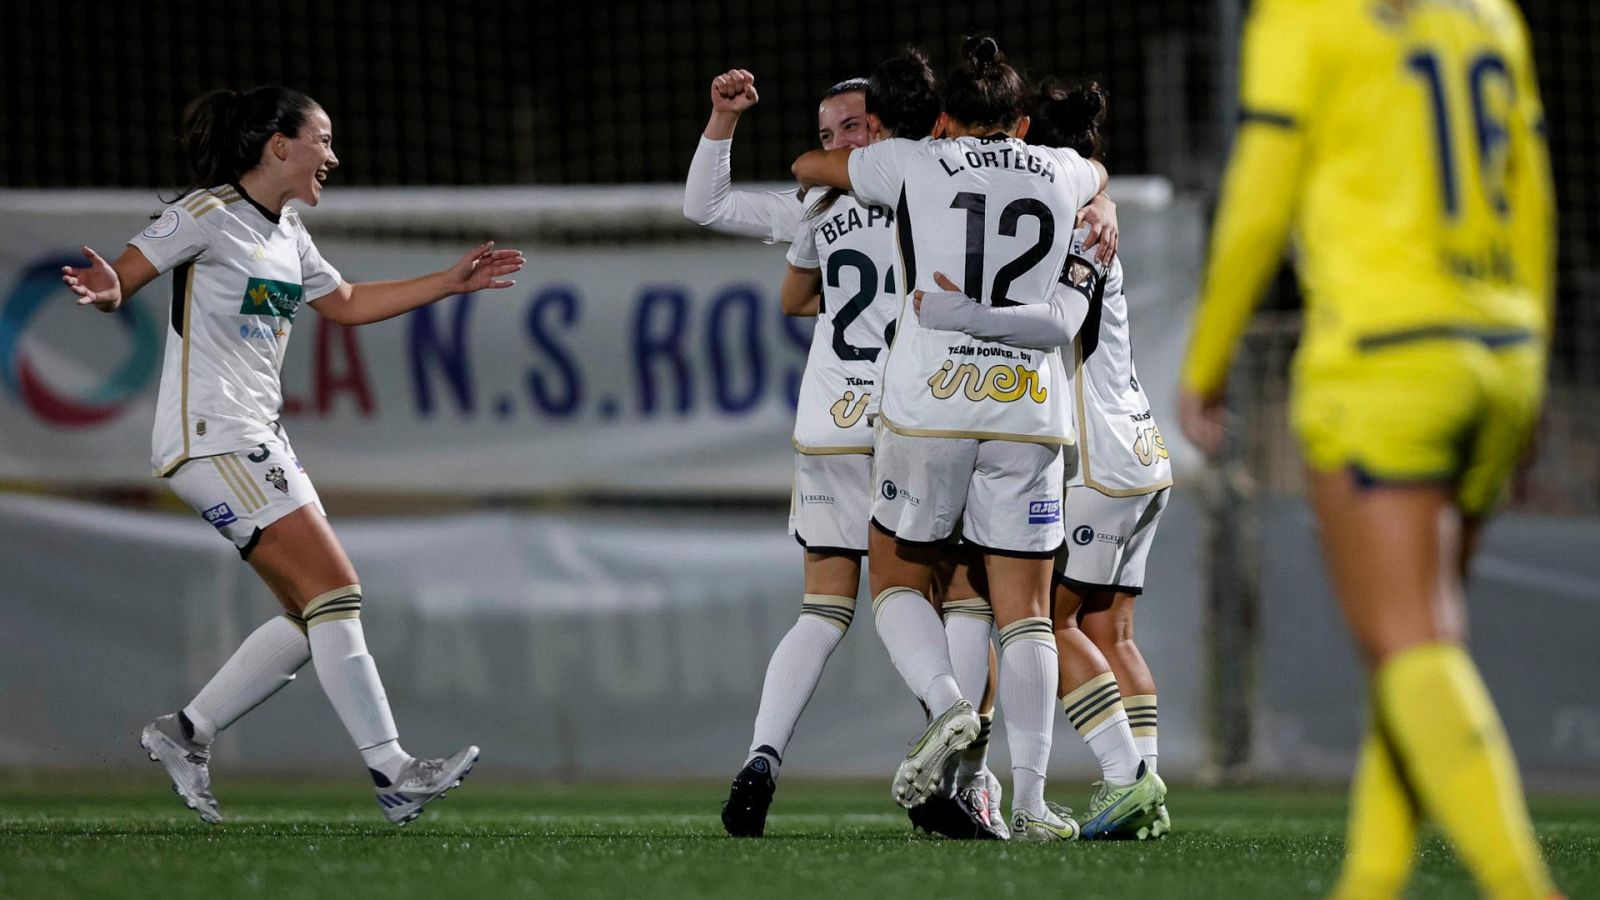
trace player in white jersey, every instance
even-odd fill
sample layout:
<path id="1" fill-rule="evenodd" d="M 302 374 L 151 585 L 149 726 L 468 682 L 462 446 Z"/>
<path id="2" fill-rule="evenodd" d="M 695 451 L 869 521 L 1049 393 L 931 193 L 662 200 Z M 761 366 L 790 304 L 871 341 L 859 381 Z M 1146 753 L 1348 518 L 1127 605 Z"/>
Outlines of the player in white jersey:
<path id="1" fill-rule="evenodd" d="M 721 817 L 727 831 L 734 836 L 761 836 L 785 748 L 828 660 L 852 620 L 869 515 L 871 434 L 868 424 L 880 359 L 896 309 L 893 291 L 880 289 L 894 269 L 888 212 L 863 206 L 842 191 L 760 192 L 731 189 L 731 138 L 740 115 L 758 101 L 753 74 L 735 69 L 714 78 L 711 88 L 713 110 L 690 168 L 684 200 L 684 215 L 697 223 L 732 234 L 792 243 L 781 300 L 785 314 L 818 317 L 801 386 L 794 434 L 795 476 L 789 529 L 805 550 L 805 595 L 798 620 L 775 649 L 767 669 L 753 735 L 744 766 L 735 777 Z M 868 114 L 869 79 L 849 79 L 829 88 L 818 106 L 818 139 L 824 148 L 860 146 L 896 130 L 926 134 L 939 113 L 938 98 L 925 58 L 914 51 L 884 63 L 873 75 L 875 108 Z"/>
<path id="2" fill-rule="evenodd" d="M 1076 837 L 1078 826 L 1043 801 L 1058 666 L 1048 611 L 1052 558 L 1060 545 L 1061 447 L 1073 439 L 1059 396 L 1066 386 L 1057 354 L 923 328 L 905 303 L 884 374 L 870 556 L 877 628 L 907 685 L 937 716 L 897 772 L 893 794 L 904 806 L 916 803 L 938 784 L 950 759 L 976 735 L 978 720 L 955 679 L 940 623 L 928 600 L 935 544 L 949 539 L 959 519 L 964 539 L 983 552 L 994 615 L 1001 632 L 1000 694 L 1013 761 L 1013 837 L 1050 840 Z M 795 161 L 794 172 L 801 182 L 849 188 L 866 201 L 895 206 L 901 290 L 935 290 L 935 272 L 958 272 L 971 295 L 995 307 L 1047 302 L 1062 271 L 1076 213 L 1105 187 L 1105 169 L 1073 151 L 1027 146 L 1022 78 L 1003 59 L 992 37 L 965 41 L 966 62 L 947 78 L 942 141 L 889 140 L 852 152 L 812 152 Z"/>
<path id="3" fill-rule="evenodd" d="M 362 592 L 354 569 L 328 524 L 314 488 L 279 423 L 282 400 L 279 372 L 294 320 L 304 304 L 341 325 L 356 325 L 391 318 L 450 295 L 512 286 L 504 277 L 522 268 L 522 254 L 483 243 L 445 271 L 407 280 L 350 284 L 323 259 L 288 200 L 317 205 L 326 176 L 337 166 L 330 119 L 320 105 L 299 92 L 271 85 L 240 93 L 221 89 L 198 98 L 186 110 L 180 134 L 195 187 L 165 209 L 112 264 L 84 246 L 89 266 L 63 269 L 63 279 L 83 304 L 109 312 L 162 273 L 173 272 L 171 316 L 153 436 L 153 465 L 178 496 L 235 545 L 286 610 L 253 632 L 189 705 L 144 727 L 140 744 L 168 770 L 178 794 L 209 823 L 222 820 L 209 784 L 209 748 L 214 736 L 292 680 L 308 659 L 372 775 L 378 802 L 389 821 L 403 825 L 464 778 L 479 756 L 474 745 L 441 759 L 416 759 L 403 750 L 375 664 L 368 653 L 360 620 Z"/>
<path id="4" fill-rule="evenodd" d="M 922 325 L 1037 349 L 1064 351 L 1072 389 L 1061 393 L 1079 440 L 1066 459 L 1067 485 L 1063 515 L 1069 540 L 1058 554 L 1054 625 L 1059 661 L 1059 691 L 1064 712 L 1101 763 L 1103 778 L 1083 821 L 1084 838 L 1159 837 L 1165 830 L 1164 807 L 1155 801 L 1154 682 L 1131 640 L 1131 599 L 1142 584 L 1143 564 L 1171 480 L 1166 455 L 1133 368 L 1120 260 L 1088 250 L 1089 231 L 1076 230 L 1056 294 L 1047 305 L 985 307 L 954 291 L 925 293 L 914 301 Z M 1047 83 L 1028 134 L 1036 144 L 1071 147 L 1087 158 L 1098 155 L 1105 92 L 1093 83 L 1071 91 Z M 1114 594 L 1125 640 L 1103 647 L 1084 634 L 1109 632 Z M 1143 690 L 1124 701 L 1120 682 Z M 1077 626 L 1080 607 L 1090 611 L 1083 631 Z M 1119 653 L 1120 666 L 1106 661 L 1109 653 Z"/>

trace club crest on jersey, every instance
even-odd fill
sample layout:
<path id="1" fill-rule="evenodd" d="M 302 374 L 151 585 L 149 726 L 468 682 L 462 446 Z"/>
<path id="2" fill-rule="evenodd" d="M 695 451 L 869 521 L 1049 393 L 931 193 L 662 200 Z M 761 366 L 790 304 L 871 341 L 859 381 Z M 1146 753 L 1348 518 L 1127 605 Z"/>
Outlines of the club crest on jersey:
<path id="1" fill-rule="evenodd" d="M 837 428 L 848 428 L 859 422 L 865 413 L 869 402 L 870 394 L 862 393 L 859 397 L 852 391 L 847 390 L 829 409 Z"/>
<path id="2" fill-rule="evenodd" d="M 179 213 L 173 209 L 169 209 L 147 227 L 141 234 L 145 237 L 151 239 L 163 239 L 169 237 L 175 233 L 179 226 Z"/>
<path id="3" fill-rule="evenodd" d="M 266 473 L 264 477 L 265 481 L 273 486 L 281 492 L 287 494 L 289 489 L 285 473 L 281 466 L 272 466 Z"/>
<path id="4" fill-rule="evenodd" d="M 204 510 L 202 514 L 205 520 L 220 530 L 237 521 L 237 517 L 227 503 L 222 503 Z"/>
<path id="5" fill-rule="evenodd" d="M 272 316 L 288 319 L 292 321 L 300 305 L 303 289 L 301 285 L 274 280 L 253 277 L 248 280 L 240 314 Z"/>
<path id="6" fill-rule="evenodd" d="M 1025 398 L 1042 405 L 1048 398 L 1048 389 L 1040 384 L 1038 372 L 1021 365 L 997 365 L 982 371 L 974 363 L 962 363 L 959 367 L 951 360 L 946 360 L 938 371 L 929 377 L 927 382 L 934 397 L 941 400 L 949 399 L 962 391 L 970 401 L 994 400 L 1005 404 Z"/>

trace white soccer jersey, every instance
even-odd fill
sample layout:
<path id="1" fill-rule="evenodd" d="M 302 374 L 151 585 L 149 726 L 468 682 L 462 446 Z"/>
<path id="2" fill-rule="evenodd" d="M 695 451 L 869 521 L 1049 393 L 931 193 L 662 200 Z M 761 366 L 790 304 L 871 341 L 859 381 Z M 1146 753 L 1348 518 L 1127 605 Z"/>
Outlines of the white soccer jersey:
<path id="1" fill-rule="evenodd" d="M 999 306 L 1047 302 L 1063 269 L 1076 211 L 1100 190 L 1099 172 L 1073 150 L 1033 146 L 1005 136 L 914 141 L 893 138 L 850 153 L 850 182 L 861 201 L 894 208 L 901 294 L 917 289 L 937 290 L 933 273 L 942 271 L 980 302 Z M 981 340 L 964 334 L 923 328 L 909 305 L 902 302 L 895 340 L 888 356 L 883 381 L 882 416 L 888 428 L 907 435 L 993 439 L 1059 444 L 1070 442 L 1070 426 L 1057 393 L 1068 388 L 1058 354 Z"/>
<path id="2" fill-rule="evenodd" d="M 159 272 L 173 271 L 171 331 L 167 339 L 153 435 L 153 465 L 158 475 L 167 476 L 187 460 L 247 448 L 277 438 L 272 426 L 279 416 L 282 399 L 280 371 L 293 321 L 303 304 L 331 293 L 341 282 L 341 274 L 323 260 L 295 211 L 286 207 L 278 217 L 258 206 L 236 186 L 225 185 L 188 194 L 167 208 L 144 232 L 129 240 Z"/>
<path id="3" fill-rule="evenodd" d="M 1089 313 L 1070 350 L 1073 413 L 1078 434 L 1079 463 L 1067 486 L 1085 485 L 1110 496 L 1128 496 L 1151 493 L 1172 484 L 1169 454 L 1135 370 L 1130 338 L 1127 299 L 1123 291 L 1123 271 L 1120 259 L 1114 259 L 1096 296 L 1090 296 Z M 1064 282 L 1072 283 L 1071 268 L 1093 258 L 1093 252 L 1081 249 L 1081 233 L 1074 236 L 1073 259 Z"/>
<path id="4" fill-rule="evenodd" d="M 900 293 L 895 288 L 892 213 L 885 207 L 863 205 L 846 193 L 816 215 L 804 219 L 787 256 L 795 268 L 822 269 L 822 300 L 802 380 L 793 440 L 796 450 L 805 454 L 870 453 L 873 445 L 867 414 L 876 411 L 877 383 L 887 351 L 888 333 L 899 310 Z M 827 195 L 824 189 L 812 189 L 806 196 L 807 211 Z"/>

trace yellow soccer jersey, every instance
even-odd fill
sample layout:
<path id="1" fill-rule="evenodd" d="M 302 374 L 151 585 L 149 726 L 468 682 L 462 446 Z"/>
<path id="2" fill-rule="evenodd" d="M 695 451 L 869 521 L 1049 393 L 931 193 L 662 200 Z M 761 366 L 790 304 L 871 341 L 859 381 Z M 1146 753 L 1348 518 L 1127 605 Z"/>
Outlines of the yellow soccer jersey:
<path id="1" fill-rule="evenodd" d="M 1524 23 L 1509 0 L 1256 0 L 1243 38 L 1240 125 L 1219 208 L 1202 299 L 1183 374 L 1185 387 L 1205 395 L 1221 388 L 1231 354 L 1292 230 L 1297 242 L 1297 264 L 1307 303 L 1304 354 L 1344 353 L 1427 337 L 1468 337 L 1491 342 L 1546 339 L 1553 286 L 1553 213 L 1542 117 Z"/>

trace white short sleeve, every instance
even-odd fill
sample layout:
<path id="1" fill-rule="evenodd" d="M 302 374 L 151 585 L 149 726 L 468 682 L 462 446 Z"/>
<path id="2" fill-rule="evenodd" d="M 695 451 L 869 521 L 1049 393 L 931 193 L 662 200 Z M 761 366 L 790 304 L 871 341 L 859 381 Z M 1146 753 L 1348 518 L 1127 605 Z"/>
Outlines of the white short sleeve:
<path id="1" fill-rule="evenodd" d="M 1096 167 L 1071 148 L 1041 148 L 1035 145 L 1032 149 L 1043 149 L 1052 153 L 1056 158 L 1061 176 L 1068 187 L 1076 197 L 1076 205 L 1080 208 L 1088 203 L 1099 193 L 1101 188 L 1100 175 Z"/>
<path id="2" fill-rule="evenodd" d="M 128 241 L 129 245 L 138 249 L 159 273 L 164 273 L 199 256 L 209 245 L 209 235 L 188 211 L 176 205 L 169 207 L 142 232 Z"/>
<path id="3" fill-rule="evenodd" d="M 343 280 L 340 272 L 323 258 L 305 228 L 301 224 L 298 237 L 303 291 L 306 302 L 313 302 L 333 292 Z"/>
<path id="4" fill-rule="evenodd" d="M 924 142 L 901 138 L 890 138 L 852 151 L 848 158 L 848 169 L 852 191 L 861 203 L 892 208 L 898 203 L 904 181 L 904 175 L 907 161 L 924 146 Z"/>
<path id="5" fill-rule="evenodd" d="M 797 269 L 817 269 L 821 266 L 812 219 L 802 218 L 796 230 L 787 255 L 788 262 Z M 820 190 L 811 190 L 804 199 L 805 207 L 809 211 L 811 204 L 816 203 L 821 194 Z"/>

